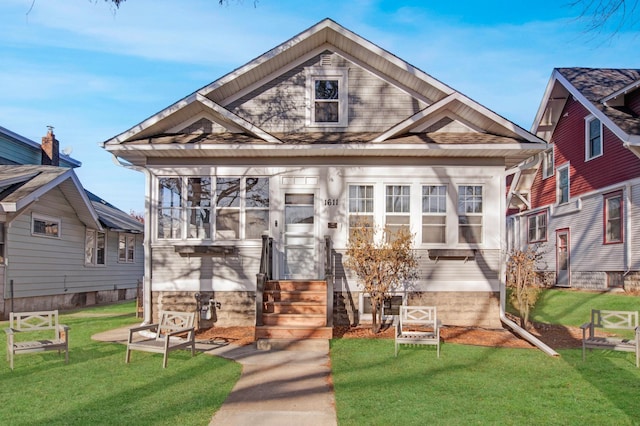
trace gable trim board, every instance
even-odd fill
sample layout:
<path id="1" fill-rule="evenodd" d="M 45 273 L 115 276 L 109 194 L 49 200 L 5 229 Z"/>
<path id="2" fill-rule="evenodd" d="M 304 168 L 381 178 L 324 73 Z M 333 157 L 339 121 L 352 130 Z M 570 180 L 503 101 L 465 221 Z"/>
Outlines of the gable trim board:
<path id="1" fill-rule="evenodd" d="M 208 292 L 222 303 L 226 325 L 255 321 L 255 310 L 245 299 L 255 297 L 260 240 L 243 238 L 257 232 L 243 228 L 249 223 L 274 237 L 276 272 L 280 278 L 297 276 L 300 269 L 317 279 L 323 272 L 322 240 L 330 234 L 337 257 L 344 254 L 351 210 L 350 188 L 363 188 L 371 193 L 371 216 L 379 226 L 388 221 L 403 220 L 420 235 L 430 232 L 429 221 L 423 230 L 422 192 L 431 187 L 446 188 L 441 205 L 446 205 L 444 236 L 434 243 L 427 238 L 416 241 L 417 250 L 425 252 L 430 249 L 476 249 L 474 259 L 430 259 L 425 255 L 415 289 L 406 293 L 436 292 L 445 300 L 454 300 L 457 293 L 461 306 L 450 302 L 442 314 L 451 324 L 472 323 L 500 327 L 498 300 L 501 288 L 506 171 L 547 148 L 544 141 L 377 46 L 327 19 L 102 144 L 117 160 L 145 172 L 148 192 L 146 253 L 151 271 L 145 299 L 145 309 L 170 309 L 172 304 L 193 304 L 194 294 Z M 308 73 L 329 65 L 327 73 L 348 69 L 335 85 L 344 92 L 329 94 L 340 102 L 346 91 L 349 109 L 345 125 L 312 126 L 306 119 L 311 100 Z M 268 201 L 257 214 L 246 192 L 252 190 L 248 178 L 267 183 Z M 349 297 L 348 293 L 361 291 L 351 273 L 341 269 L 333 285 L 334 292 Z M 481 294 L 494 309 L 464 317 L 470 294 Z M 403 207 L 393 212 L 385 206 L 395 190 L 402 190 Z M 345 306 L 339 308 L 344 316 L 359 314 Z M 459 199 L 472 211 L 457 212 Z M 251 223 L 251 215 L 266 215 Z M 341 123 L 339 114 L 329 123 Z M 307 241 L 299 246 L 288 241 Z M 231 204 L 220 204 L 228 196 Z"/>

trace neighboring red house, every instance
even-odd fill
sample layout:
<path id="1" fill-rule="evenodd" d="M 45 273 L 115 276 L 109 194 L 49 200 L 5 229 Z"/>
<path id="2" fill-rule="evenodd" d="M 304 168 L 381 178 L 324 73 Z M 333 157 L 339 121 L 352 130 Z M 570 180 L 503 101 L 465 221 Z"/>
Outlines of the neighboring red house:
<path id="1" fill-rule="evenodd" d="M 640 280 L 640 239 L 634 237 L 640 229 L 640 69 L 557 68 L 553 71 L 532 128 L 533 133 L 549 142 L 550 149 L 522 165 L 510 183 L 510 208 L 507 223 L 509 248 L 523 248 L 530 244 L 542 244 L 544 252 L 541 267 L 556 285 L 588 289 L 604 289 L 614 287 L 637 287 Z"/>

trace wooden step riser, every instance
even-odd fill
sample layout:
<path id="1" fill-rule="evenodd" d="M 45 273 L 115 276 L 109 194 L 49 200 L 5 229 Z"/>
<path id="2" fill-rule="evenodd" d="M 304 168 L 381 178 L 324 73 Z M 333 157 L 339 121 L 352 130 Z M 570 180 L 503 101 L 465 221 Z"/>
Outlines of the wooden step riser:
<path id="1" fill-rule="evenodd" d="M 296 292 L 292 293 L 288 292 L 278 292 L 274 293 L 270 292 L 265 292 L 263 297 L 265 302 L 312 302 L 320 304 L 326 304 L 326 294 L 322 293 L 302 292 L 303 293 Z"/>
<path id="2" fill-rule="evenodd" d="M 306 304 L 302 305 L 292 304 L 283 304 L 277 303 L 269 302 L 265 304 L 263 312 L 265 313 L 288 314 L 326 314 L 326 305 L 310 305 Z"/>
<path id="3" fill-rule="evenodd" d="M 318 327 L 326 325 L 326 316 L 322 315 L 312 316 L 307 315 L 283 314 L 263 314 L 263 325 L 270 325 L 292 326 L 307 327 Z"/>
<path id="4" fill-rule="evenodd" d="M 325 281 L 271 281 L 266 283 L 265 287 L 265 291 L 271 290 L 292 291 L 326 291 L 327 285 Z"/>
<path id="5" fill-rule="evenodd" d="M 290 328 L 259 326 L 261 327 L 256 327 L 255 334 L 256 339 L 330 339 L 334 336 L 331 327 Z"/>

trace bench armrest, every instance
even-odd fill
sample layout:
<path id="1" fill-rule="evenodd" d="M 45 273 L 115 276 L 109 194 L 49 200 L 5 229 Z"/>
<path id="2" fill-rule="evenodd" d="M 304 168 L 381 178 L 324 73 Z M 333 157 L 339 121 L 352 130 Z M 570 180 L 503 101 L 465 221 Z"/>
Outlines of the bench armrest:
<path id="1" fill-rule="evenodd" d="M 154 328 L 156 328 L 160 325 L 158 324 L 150 324 L 146 325 L 129 328 L 129 332 L 131 333 L 146 330 L 148 330 Z"/>
<path id="2" fill-rule="evenodd" d="M 592 323 L 588 322 L 590 323 L 585 323 L 580 326 L 580 328 L 584 330 L 591 327 Z"/>
<path id="3" fill-rule="evenodd" d="M 180 329 L 167 333 L 166 336 L 169 337 L 185 333 L 189 332 L 193 333 L 195 329 L 193 328 L 195 327 L 189 327 L 191 328 L 186 328 Z"/>

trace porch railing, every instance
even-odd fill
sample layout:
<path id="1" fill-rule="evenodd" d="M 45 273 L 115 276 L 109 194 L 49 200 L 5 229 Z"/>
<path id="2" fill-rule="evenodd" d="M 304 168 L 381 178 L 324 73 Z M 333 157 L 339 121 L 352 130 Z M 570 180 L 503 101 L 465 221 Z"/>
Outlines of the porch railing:
<path id="1" fill-rule="evenodd" d="M 267 234 L 262 234 L 262 245 L 259 271 L 257 275 L 256 304 L 256 326 L 263 326 L 264 292 L 265 286 L 268 280 L 272 279 L 273 273 L 273 238 L 268 236 Z"/>
<path id="2" fill-rule="evenodd" d="M 326 318 L 326 323 L 327 327 L 333 327 L 333 307 L 334 289 L 335 265 L 333 251 L 333 244 L 330 236 L 325 236 L 325 275 L 327 296 L 326 301 L 327 305 Z"/>

